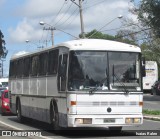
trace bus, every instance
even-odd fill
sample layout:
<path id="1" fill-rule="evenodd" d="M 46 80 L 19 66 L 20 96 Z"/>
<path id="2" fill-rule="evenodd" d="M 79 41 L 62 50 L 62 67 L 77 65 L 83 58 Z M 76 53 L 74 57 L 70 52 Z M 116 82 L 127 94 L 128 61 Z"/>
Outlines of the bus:
<path id="1" fill-rule="evenodd" d="M 80 40 L 75 40 L 64 42 L 53 47 L 43 49 L 35 52 L 12 56 L 10 62 L 9 81 L 10 103 L 10 107 L 12 112 L 17 115 L 18 120 L 21 122 L 27 118 L 35 119 L 41 121 L 51 124 L 54 130 L 70 127 L 105 127 L 111 130 L 121 131 L 123 126 L 134 126 L 141 125 L 143 121 L 142 111 L 143 99 L 142 81 L 144 65 L 142 65 L 141 52 L 140 48 L 136 46 L 114 41 L 95 39 L 78 39 Z"/>
<path id="2" fill-rule="evenodd" d="M 146 75 L 147 76 L 143 77 L 143 88 L 144 92 L 152 91 L 151 90 L 151 89 L 155 82 L 158 81 L 158 69 L 157 62 L 155 61 L 146 61 L 145 67 Z"/>

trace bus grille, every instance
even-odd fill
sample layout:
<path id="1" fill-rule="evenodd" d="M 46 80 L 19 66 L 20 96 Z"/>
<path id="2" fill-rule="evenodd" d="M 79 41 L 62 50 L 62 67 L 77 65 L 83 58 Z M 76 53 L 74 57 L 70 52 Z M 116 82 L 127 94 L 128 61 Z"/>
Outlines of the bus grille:
<path id="1" fill-rule="evenodd" d="M 86 106 L 93 106 L 91 107 L 96 106 L 96 107 L 99 106 L 113 106 L 118 107 L 127 106 L 125 107 L 130 106 L 139 106 L 139 102 L 134 101 L 126 102 L 122 101 L 118 101 L 104 102 L 97 102 L 99 101 L 90 102 L 78 101 L 77 104 L 77 106 L 83 106 L 81 107 Z"/>

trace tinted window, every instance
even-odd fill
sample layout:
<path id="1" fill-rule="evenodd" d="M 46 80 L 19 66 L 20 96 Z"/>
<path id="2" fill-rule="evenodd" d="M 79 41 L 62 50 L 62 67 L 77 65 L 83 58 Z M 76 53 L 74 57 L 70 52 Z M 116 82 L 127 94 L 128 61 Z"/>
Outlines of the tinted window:
<path id="1" fill-rule="evenodd" d="M 31 64 L 32 62 L 31 69 L 31 75 L 33 76 L 37 76 L 38 72 L 39 64 L 39 56 L 37 55 L 32 57 L 32 61 Z"/>
<path id="2" fill-rule="evenodd" d="M 30 62 L 30 57 L 26 57 L 24 60 L 24 72 L 23 73 L 24 77 L 28 77 L 30 72 L 31 63 Z"/>
<path id="3" fill-rule="evenodd" d="M 22 77 L 23 75 L 23 59 L 19 59 L 17 62 L 17 70 L 16 68 L 17 72 L 17 77 Z"/>
<path id="4" fill-rule="evenodd" d="M 59 50 L 53 50 L 49 52 L 49 59 L 48 72 L 49 75 L 54 74 L 56 74 L 57 73 L 58 61 Z"/>
<path id="5" fill-rule="evenodd" d="M 16 77 L 16 72 L 17 62 L 15 61 L 11 61 L 10 63 L 9 76 L 9 77 L 13 77 L 11 78 Z"/>
<path id="6" fill-rule="evenodd" d="M 41 56 L 39 57 L 40 59 L 39 58 L 40 62 L 39 65 L 40 63 L 39 71 L 39 75 L 46 75 L 48 67 L 48 52 L 46 52 L 39 55 Z"/>

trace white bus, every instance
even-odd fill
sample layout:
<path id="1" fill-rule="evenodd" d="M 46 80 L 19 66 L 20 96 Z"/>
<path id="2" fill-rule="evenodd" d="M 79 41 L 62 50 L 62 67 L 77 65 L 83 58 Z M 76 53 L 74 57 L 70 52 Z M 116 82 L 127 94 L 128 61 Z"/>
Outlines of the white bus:
<path id="1" fill-rule="evenodd" d="M 19 121 L 23 121 L 25 116 L 34 119 L 52 124 L 54 129 L 58 129 L 61 127 L 107 127 L 111 130 L 121 130 L 123 126 L 135 126 L 143 124 L 142 107 L 143 103 L 142 82 L 142 78 L 141 51 L 139 47 L 118 42 L 106 40 L 90 39 L 76 40 L 65 42 L 53 47 L 26 54 L 13 56 L 10 61 L 9 87 L 10 95 L 10 103 L 11 111 L 17 115 Z"/>
<path id="2" fill-rule="evenodd" d="M 155 61 L 146 61 L 145 67 L 146 75 L 147 76 L 143 77 L 143 90 L 146 91 L 151 91 L 151 88 L 153 84 L 157 81 L 158 81 L 158 69 L 157 62 Z"/>

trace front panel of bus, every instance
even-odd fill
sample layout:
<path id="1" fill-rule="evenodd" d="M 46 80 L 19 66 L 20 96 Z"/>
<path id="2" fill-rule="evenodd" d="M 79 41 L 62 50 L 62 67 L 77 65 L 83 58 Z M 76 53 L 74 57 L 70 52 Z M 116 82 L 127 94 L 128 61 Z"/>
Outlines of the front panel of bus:
<path id="1" fill-rule="evenodd" d="M 142 124 L 143 119 L 142 116 L 142 108 L 143 102 L 141 69 L 141 57 L 140 53 L 134 52 L 95 51 L 71 51 L 69 55 L 68 81 L 67 86 L 67 94 L 68 126 L 74 127 L 85 126 L 110 126 L 108 127 L 117 126 L 126 126 L 137 125 Z"/>

